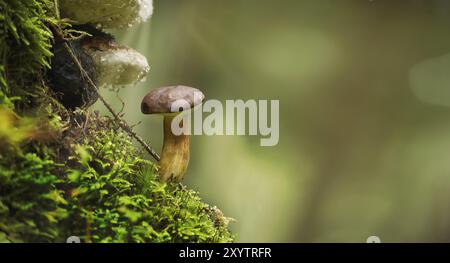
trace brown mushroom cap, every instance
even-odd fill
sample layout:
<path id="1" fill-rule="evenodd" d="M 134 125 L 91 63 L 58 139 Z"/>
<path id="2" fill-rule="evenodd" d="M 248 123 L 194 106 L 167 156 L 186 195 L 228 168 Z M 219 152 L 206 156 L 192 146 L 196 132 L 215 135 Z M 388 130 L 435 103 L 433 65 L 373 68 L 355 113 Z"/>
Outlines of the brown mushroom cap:
<path id="1" fill-rule="evenodd" d="M 199 90 L 195 88 L 186 86 L 179 85 L 177 86 L 170 86 L 158 88 L 151 91 L 146 95 L 142 101 L 141 105 L 141 109 L 142 113 L 147 114 L 162 114 L 173 113 L 172 108 L 173 103 L 179 100 L 183 100 L 189 103 L 191 109 L 200 104 L 201 104 L 204 98 L 204 94 Z"/>

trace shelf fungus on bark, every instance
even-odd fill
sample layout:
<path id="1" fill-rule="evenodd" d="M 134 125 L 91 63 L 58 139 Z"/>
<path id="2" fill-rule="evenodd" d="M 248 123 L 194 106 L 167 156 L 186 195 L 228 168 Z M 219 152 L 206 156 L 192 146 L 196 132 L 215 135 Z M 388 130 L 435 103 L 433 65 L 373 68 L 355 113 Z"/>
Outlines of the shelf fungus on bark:
<path id="1" fill-rule="evenodd" d="M 172 129 L 172 122 L 177 115 L 187 113 L 183 111 L 187 111 L 201 104 L 204 99 L 204 95 L 200 90 L 190 87 L 178 85 L 180 86 L 173 86 L 163 87 L 150 91 L 143 99 L 141 105 L 141 110 L 143 114 L 158 114 L 164 116 L 164 138 L 163 147 L 161 155 L 159 174 L 162 181 L 179 182 L 182 180 L 188 166 L 190 156 L 189 143 L 190 145 L 189 135 L 184 132 L 176 136 Z M 179 125 L 183 129 L 187 128 L 182 120 Z"/>
<path id="2" fill-rule="evenodd" d="M 78 40 L 66 42 L 62 40 L 57 40 L 53 48 L 54 54 L 51 65 L 53 67 L 49 73 L 50 86 L 57 94 L 62 104 L 68 108 L 72 109 L 76 107 L 87 107 L 93 104 L 98 98 L 97 92 L 82 75 L 78 66 L 64 47 L 64 43 L 68 43 L 88 75 L 97 87 L 108 85 L 128 85 L 135 84 L 144 79 L 150 68 L 146 59 L 143 55 L 132 49 L 117 43 L 112 36 L 88 25 L 84 25 L 76 28 L 76 29 L 87 32 L 91 35 Z"/>
<path id="3" fill-rule="evenodd" d="M 86 37 L 81 40 L 81 46 L 87 54 L 91 56 L 95 67 L 99 86 L 108 85 L 126 85 L 135 84 L 144 79 L 150 69 L 146 57 L 133 49 L 117 43 L 111 35 L 104 33 L 99 33 L 91 37 Z"/>
<path id="4" fill-rule="evenodd" d="M 153 13 L 153 0 L 60 0 L 60 10 L 62 18 L 68 18 L 74 20 L 80 24 L 84 24 L 89 23 L 101 26 L 107 28 L 117 28 L 130 27 L 146 21 Z"/>

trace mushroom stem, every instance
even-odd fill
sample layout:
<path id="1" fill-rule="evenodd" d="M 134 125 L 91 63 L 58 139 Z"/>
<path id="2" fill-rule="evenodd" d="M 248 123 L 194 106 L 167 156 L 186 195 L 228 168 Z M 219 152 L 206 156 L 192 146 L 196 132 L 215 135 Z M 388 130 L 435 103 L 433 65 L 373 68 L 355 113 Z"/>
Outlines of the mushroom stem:
<path id="1" fill-rule="evenodd" d="M 183 176 L 187 169 L 189 161 L 190 155 L 189 146 L 190 142 L 189 135 L 182 134 L 180 135 L 175 135 L 172 133 L 171 124 L 174 116 L 164 116 L 164 139 L 163 146 L 160 163 L 159 162 L 160 168 L 159 173 L 163 181 L 179 182 L 182 180 Z"/>

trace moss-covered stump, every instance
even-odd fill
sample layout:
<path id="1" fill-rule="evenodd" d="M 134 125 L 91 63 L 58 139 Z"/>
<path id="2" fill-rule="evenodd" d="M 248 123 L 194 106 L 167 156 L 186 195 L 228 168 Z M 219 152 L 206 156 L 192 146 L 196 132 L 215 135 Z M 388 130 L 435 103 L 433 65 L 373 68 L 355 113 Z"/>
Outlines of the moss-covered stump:
<path id="1" fill-rule="evenodd" d="M 79 236 L 83 242 L 232 242 L 234 237 L 228 230 L 228 219 L 217 209 L 203 203 L 197 193 L 179 184 L 166 184 L 158 180 L 155 164 L 145 159 L 142 151 L 133 145 L 129 136 L 121 131 L 114 119 L 79 109 L 73 111 L 65 108 L 58 100 L 58 95 L 51 91 L 48 73 L 51 69 L 52 47 L 55 42 L 54 28 L 63 28 L 70 33 L 70 26 L 56 18 L 54 2 L 46 0 L 0 0 L 0 220 L 0 242 L 64 242 L 68 236 Z"/>

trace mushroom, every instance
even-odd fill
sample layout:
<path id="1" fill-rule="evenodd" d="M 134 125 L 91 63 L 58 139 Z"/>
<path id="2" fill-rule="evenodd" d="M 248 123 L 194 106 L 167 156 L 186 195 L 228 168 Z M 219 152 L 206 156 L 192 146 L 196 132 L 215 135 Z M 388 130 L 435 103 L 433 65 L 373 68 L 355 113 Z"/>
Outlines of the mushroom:
<path id="1" fill-rule="evenodd" d="M 205 95 L 197 89 L 191 87 L 179 85 L 180 86 L 171 86 L 158 88 L 149 92 L 142 101 L 141 110 L 143 114 L 160 114 L 164 116 L 164 139 L 161 156 L 159 173 L 162 181 L 180 182 L 188 166 L 190 155 L 189 146 L 190 142 L 188 134 L 182 133 L 179 135 L 175 135 L 172 130 L 172 122 L 177 115 L 186 113 L 182 111 L 189 110 L 202 103 Z M 185 125 L 182 120 L 179 126 L 185 129 Z M 183 102 L 185 106 L 180 109 L 179 102 Z"/>
<path id="2" fill-rule="evenodd" d="M 60 0 L 60 11 L 62 17 L 71 19 L 81 24 L 89 23 L 101 26 L 107 28 L 118 28 L 129 27 L 146 21 L 153 13 L 153 0 Z"/>
<path id="3" fill-rule="evenodd" d="M 108 34 L 99 31 L 91 37 L 86 37 L 81 40 L 81 46 L 87 54 L 91 56 L 96 70 L 98 85 L 123 85 L 134 84 L 144 79 L 150 69 L 146 57 L 131 48 L 118 44 L 113 37 Z"/>

